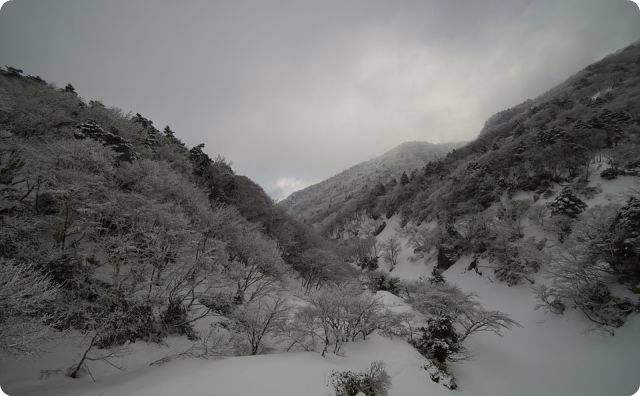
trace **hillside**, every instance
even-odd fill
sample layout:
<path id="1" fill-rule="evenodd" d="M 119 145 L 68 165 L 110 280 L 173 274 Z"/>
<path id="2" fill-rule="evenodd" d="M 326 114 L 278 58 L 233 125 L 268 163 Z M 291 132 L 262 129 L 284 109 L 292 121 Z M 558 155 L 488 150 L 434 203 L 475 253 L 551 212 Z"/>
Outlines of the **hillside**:
<path id="1" fill-rule="evenodd" d="M 348 275 L 350 270 L 336 259 L 329 263 L 325 257 L 335 257 L 336 247 L 279 209 L 257 184 L 245 177 L 236 175 L 224 157 L 210 158 L 201 145 L 188 149 L 167 125 L 161 133 L 148 118 L 80 98 L 71 84 L 60 90 L 36 76 L 24 76 L 21 70 L 9 67 L 0 71 L 0 275 L 0 352 L 19 355 L 38 353 L 43 336 L 64 338 L 65 332 L 79 332 L 88 337 L 87 350 L 116 347 L 140 340 L 159 342 L 170 336 L 196 337 L 192 325 L 200 318 L 219 314 L 218 310 L 249 304 L 271 294 L 283 279 L 303 279 L 317 287 L 322 283 Z M 70 374 L 74 378 L 83 370 L 82 363 Z"/>
<path id="2" fill-rule="evenodd" d="M 640 42 L 602 59 L 545 94 L 490 117 L 477 140 L 456 148 L 411 142 L 292 196 L 282 205 L 302 214 L 299 221 L 273 202 L 255 182 L 236 174 L 224 157 L 211 158 L 202 144 L 188 149 L 168 125 L 160 133 L 151 120 L 81 98 L 71 84 L 61 89 L 13 68 L 0 69 L 0 385 L 12 395 L 298 395 L 375 396 L 450 395 L 630 395 L 637 389 L 637 358 L 640 350 L 640 53 Z"/>
<path id="3" fill-rule="evenodd" d="M 554 315 L 573 309 L 584 315 L 596 329 L 613 334 L 640 308 L 637 295 L 640 290 L 640 130 L 640 43 L 634 43 L 585 68 L 561 84 L 538 97 L 496 114 L 489 118 L 476 140 L 453 150 L 441 159 L 431 161 L 404 182 L 382 185 L 358 196 L 356 204 L 341 208 L 334 213 L 330 223 L 323 224 L 325 234 L 343 243 L 357 245 L 355 261 L 365 272 L 381 268 L 400 276 L 403 272 L 395 270 L 399 257 L 411 263 L 410 280 L 429 275 L 432 282 L 443 282 L 448 270 L 464 259 L 468 270 L 510 286 L 532 285 L 540 308 Z M 376 282 L 392 288 L 393 282 L 380 278 Z M 343 194 L 356 194 L 358 190 L 347 190 Z M 425 274 L 425 266 L 433 271 Z"/>
<path id="4" fill-rule="evenodd" d="M 415 269 L 409 280 L 425 275 L 423 264 L 433 265 L 432 279 L 437 283 L 460 259 L 469 258 L 468 269 L 511 286 L 534 285 L 541 308 L 560 315 L 571 307 L 583 313 L 598 329 L 613 333 L 639 307 L 637 294 L 640 289 L 640 130 L 640 43 L 635 43 L 591 65 L 541 96 L 490 117 L 477 139 L 426 165 L 405 182 L 379 189 L 361 197 L 359 206 L 338 212 L 342 231 L 326 233 L 339 240 L 359 240 L 362 248 L 356 262 L 364 269 L 376 269 L 384 263 L 388 271 L 394 271 L 400 250 L 398 239 L 406 238 L 405 254 Z M 396 226 L 389 230 L 392 217 L 397 220 Z"/>
<path id="5" fill-rule="evenodd" d="M 592 176 L 589 165 L 597 164 L 602 172 L 610 166 L 609 176 L 637 174 L 640 132 L 640 45 L 636 43 L 589 66 L 558 86 L 538 97 L 490 117 L 476 140 L 460 148 L 442 160 L 427 165 L 401 194 L 396 194 L 397 201 L 393 203 L 406 221 L 421 221 L 431 219 L 443 211 L 455 216 L 486 208 L 506 193 L 511 195 L 519 191 L 531 191 L 542 195 L 562 184 L 580 188 L 580 183 Z"/>
<path id="6" fill-rule="evenodd" d="M 534 192 L 539 196 L 549 194 L 560 185 L 574 187 L 579 190 L 592 175 L 591 166 L 595 164 L 599 172 L 605 171 L 606 176 L 614 178 L 618 175 L 638 175 L 640 135 L 640 45 L 635 43 L 593 64 L 571 77 L 565 82 L 538 97 L 496 114 L 489 118 L 476 140 L 455 149 L 440 160 L 433 160 L 416 172 L 406 185 L 370 191 L 359 207 L 340 208 L 340 218 L 357 218 L 364 207 L 373 219 L 383 215 L 401 214 L 404 224 L 411 222 L 418 224 L 441 217 L 456 217 L 484 210 L 500 200 L 505 193 L 511 196 L 520 191 Z M 359 188 L 346 189 L 341 193 L 346 196 L 358 194 Z"/>
<path id="7" fill-rule="evenodd" d="M 422 168 L 429 162 L 442 157 L 452 149 L 461 145 L 456 143 L 436 144 L 415 141 L 403 143 L 383 154 L 370 160 L 358 164 L 328 179 L 299 191 L 295 192 L 278 204 L 288 212 L 308 224 L 324 227 L 328 226 L 337 217 L 336 213 L 347 210 L 358 205 L 358 200 L 380 185 L 399 182 L 404 172 L 409 176 L 416 170 Z"/>

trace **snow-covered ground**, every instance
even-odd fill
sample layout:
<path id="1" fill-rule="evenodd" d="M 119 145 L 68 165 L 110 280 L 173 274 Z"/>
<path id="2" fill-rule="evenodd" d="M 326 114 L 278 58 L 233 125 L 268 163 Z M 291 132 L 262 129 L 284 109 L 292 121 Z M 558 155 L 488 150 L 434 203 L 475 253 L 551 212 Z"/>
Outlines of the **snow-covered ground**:
<path id="1" fill-rule="evenodd" d="M 139 342 L 131 346 L 129 353 L 117 362 L 127 368 L 121 372 L 100 362 L 90 363 L 97 382 L 87 378 L 73 380 L 58 374 L 48 379 L 37 380 L 40 369 L 66 369 L 80 349 L 61 345 L 51 353 L 36 358 L 19 361 L 0 356 L 0 383 L 9 395 L 123 396 L 175 396 L 325 396 L 331 394 L 326 382 L 331 370 L 364 370 L 374 360 L 383 360 L 392 378 L 391 396 L 449 395 L 488 396 L 625 396 L 634 394 L 640 383 L 640 316 L 634 315 L 613 335 L 586 331 L 591 325 L 579 314 L 569 309 L 562 317 L 534 310 L 536 303 L 530 286 L 510 287 L 492 280 L 490 270 L 485 270 L 483 276 L 465 270 L 471 257 L 464 257 L 444 273 L 446 280 L 469 292 L 474 292 L 486 308 L 500 310 L 509 314 L 523 326 L 504 333 L 503 338 L 487 333 L 476 334 L 467 340 L 467 346 L 474 356 L 472 360 L 453 364 L 452 368 L 461 390 L 453 392 L 431 381 L 421 366 L 425 360 L 403 340 L 387 338 L 374 334 L 365 341 L 345 344 L 343 356 L 328 355 L 325 359 L 313 352 L 277 353 L 259 356 L 236 357 L 216 360 L 194 359 L 178 359 L 160 366 L 149 366 L 148 362 L 186 350 L 190 343 L 184 338 L 170 338 L 165 346 Z M 416 279 L 430 274 L 434 262 L 410 261 L 411 252 L 404 237 L 400 236 L 403 249 L 393 275 L 406 279 Z M 604 185 L 604 192 L 588 202 L 591 207 L 612 200 L 620 201 L 628 189 L 637 186 L 638 178 L 622 178 L 608 182 L 595 177 L 593 183 Z M 401 299 L 386 292 L 379 292 L 382 301 L 397 313 L 411 309 Z M 394 217 L 377 239 L 381 241 L 397 233 L 398 219 Z"/>
<path id="2" fill-rule="evenodd" d="M 588 325 L 579 315 L 570 312 L 562 316 L 547 316 L 534 309 L 535 301 L 527 287 L 512 288 L 491 281 L 472 272 L 464 272 L 465 264 L 462 260 L 444 274 L 448 280 L 467 290 L 476 292 L 486 308 L 499 309 L 512 315 L 524 327 L 512 329 L 501 337 L 490 334 L 479 334 L 470 338 L 467 345 L 474 355 L 473 360 L 455 364 L 453 369 L 461 389 L 456 394 L 474 396 L 519 396 L 563 395 L 624 396 L 633 394 L 640 382 L 640 367 L 637 362 L 640 351 L 640 318 L 634 316 L 613 336 L 597 333 L 583 333 Z M 277 396 L 290 395 L 325 396 L 329 394 L 327 379 L 331 370 L 344 369 L 363 370 L 374 360 L 384 360 L 392 379 L 391 396 L 452 395 L 451 391 L 431 381 L 421 366 L 423 359 L 405 341 L 374 335 L 365 341 L 345 345 L 344 356 L 329 356 L 323 359 L 318 353 L 300 352 L 212 360 L 194 359 L 173 361 L 158 367 L 143 365 L 123 373 L 112 372 L 93 383 L 90 379 L 73 380 L 63 377 L 46 380 L 5 382 L 9 373 L 3 370 L 0 379 L 10 395 L 38 395 L 167 396 L 172 395 L 191 396 Z M 155 346 L 140 347 L 137 356 L 152 360 L 168 350 Z M 397 310 L 406 309 L 401 300 L 394 296 L 382 293 L 383 302 Z M 398 266 L 415 265 L 402 260 Z M 54 360 L 43 367 L 55 367 Z"/>
<path id="3" fill-rule="evenodd" d="M 549 316 L 534 310 L 535 302 L 529 287 L 509 287 L 465 270 L 468 259 L 463 258 L 445 273 L 447 280 L 467 290 L 476 292 L 485 307 L 505 311 L 524 326 L 507 332 L 501 337 L 490 334 L 479 334 L 469 338 L 467 347 L 475 354 L 473 360 L 454 364 L 453 369 L 461 389 L 459 395 L 480 396 L 600 395 L 619 396 L 633 395 L 640 381 L 640 317 L 632 317 L 614 336 L 598 333 L 584 333 L 589 324 L 577 314 L 569 312 L 562 316 Z M 331 370 L 344 369 L 363 370 L 374 360 L 384 360 L 392 379 L 391 396 L 452 395 L 451 391 L 431 381 L 421 366 L 423 359 L 405 341 L 374 335 L 365 341 L 345 345 L 344 356 L 329 356 L 323 359 L 318 353 L 298 352 L 214 360 L 192 359 L 173 361 L 158 367 L 142 364 L 143 360 L 150 361 L 170 352 L 169 348 L 139 343 L 134 345 L 138 362 L 129 361 L 130 370 L 123 373 L 101 369 L 104 374 L 94 383 L 89 379 L 73 380 L 60 376 L 47 380 L 33 381 L 33 370 L 38 367 L 61 367 L 61 355 L 50 355 L 31 362 L 25 360 L 6 372 L 9 361 L 3 361 L 0 381 L 10 395 L 88 395 L 117 396 L 124 395 L 239 396 L 328 395 L 327 379 Z M 414 266 L 421 265 L 425 274 L 430 272 L 430 265 L 403 260 L 398 264 L 397 273 L 403 274 L 417 271 Z M 407 310 L 401 299 L 387 293 L 379 293 L 384 303 L 398 311 Z M 169 339 L 174 352 L 188 346 Z M 20 379 L 21 369 L 26 375 Z"/>

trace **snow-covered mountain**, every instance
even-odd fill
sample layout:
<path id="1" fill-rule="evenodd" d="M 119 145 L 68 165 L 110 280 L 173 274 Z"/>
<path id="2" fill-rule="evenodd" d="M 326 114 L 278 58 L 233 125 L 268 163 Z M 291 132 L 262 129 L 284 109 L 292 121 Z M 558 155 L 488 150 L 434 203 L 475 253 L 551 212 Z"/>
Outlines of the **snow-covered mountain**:
<path id="1" fill-rule="evenodd" d="M 294 193 L 279 203 L 281 207 L 285 208 L 288 212 L 307 223 L 317 225 L 322 223 L 328 216 L 344 207 L 354 204 L 359 197 L 380 183 L 387 184 L 393 179 L 399 182 L 403 172 L 410 176 L 413 171 L 422 168 L 428 163 L 442 157 L 462 143 L 453 143 L 435 144 L 418 141 L 412 141 L 403 143 L 379 156 L 351 167 L 330 178 Z"/>
<path id="2" fill-rule="evenodd" d="M 201 144 L 188 150 L 167 126 L 162 135 L 144 116 L 127 117 L 96 102 L 85 103 L 72 88 L 60 90 L 14 68 L 0 69 L 0 349 L 0 384 L 12 395 L 130 395 L 307 396 L 368 394 L 376 396 L 453 395 L 486 396 L 571 396 L 630 395 L 637 390 L 640 343 L 640 49 L 639 42 L 597 62 L 545 94 L 490 117 L 478 138 L 462 147 L 411 142 L 293 195 L 277 208 L 256 183 L 235 174 L 226 161 L 209 159 Z M 284 213 L 283 207 L 309 224 L 322 226 L 329 240 Z"/>

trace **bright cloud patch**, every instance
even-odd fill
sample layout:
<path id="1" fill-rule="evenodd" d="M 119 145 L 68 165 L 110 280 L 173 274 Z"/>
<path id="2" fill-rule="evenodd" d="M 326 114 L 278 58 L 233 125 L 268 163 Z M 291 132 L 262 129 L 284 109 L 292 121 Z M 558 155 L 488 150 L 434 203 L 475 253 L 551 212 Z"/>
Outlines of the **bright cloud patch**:
<path id="1" fill-rule="evenodd" d="M 313 182 L 293 177 L 281 177 L 276 180 L 270 187 L 268 190 L 269 195 L 276 201 L 284 199 L 294 192 L 302 189 L 314 183 Z"/>

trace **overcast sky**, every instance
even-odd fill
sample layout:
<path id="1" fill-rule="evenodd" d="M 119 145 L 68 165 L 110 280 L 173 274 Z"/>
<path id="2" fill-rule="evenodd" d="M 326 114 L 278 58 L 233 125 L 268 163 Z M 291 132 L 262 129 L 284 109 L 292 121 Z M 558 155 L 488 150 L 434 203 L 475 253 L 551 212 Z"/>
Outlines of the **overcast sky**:
<path id="1" fill-rule="evenodd" d="M 5 4 L 0 12 L 0 64 L 13 65 L 63 87 L 69 81 L 85 99 L 101 99 L 105 104 L 143 114 L 161 128 L 168 123 L 189 146 L 204 142 L 211 157 L 219 153 L 231 160 L 236 171 L 252 178 L 276 199 L 411 139 L 437 143 L 473 139 L 491 114 L 537 95 L 599 58 L 640 39 L 640 9 L 628 0 L 428 0 L 417 1 L 339 0 L 170 1 L 166 0 L 14 0 Z"/>

